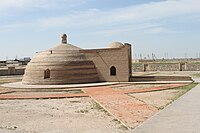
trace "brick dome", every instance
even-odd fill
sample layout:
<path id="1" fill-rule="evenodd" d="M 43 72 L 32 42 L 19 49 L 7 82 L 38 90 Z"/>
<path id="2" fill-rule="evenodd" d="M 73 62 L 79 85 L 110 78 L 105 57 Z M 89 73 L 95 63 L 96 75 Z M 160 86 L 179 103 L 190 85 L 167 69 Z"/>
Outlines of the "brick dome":
<path id="1" fill-rule="evenodd" d="M 109 44 L 108 47 L 109 48 L 122 48 L 124 45 L 120 42 L 113 42 Z"/>
<path id="2" fill-rule="evenodd" d="M 94 82 L 98 82 L 99 80 L 98 76 L 97 71 L 93 62 L 93 61 L 88 60 L 84 54 L 79 52 L 80 48 L 75 46 L 71 44 L 66 43 L 66 44 L 62 43 L 62 44 L 56 46 L 48 50 L 40 52 L 38 52 L 28 64 L 26 67 L 25 73 L 22 82 L 24 84 L 39 85 L 46 84 L 44 85 L 63 84 L 83 83 Z"/>

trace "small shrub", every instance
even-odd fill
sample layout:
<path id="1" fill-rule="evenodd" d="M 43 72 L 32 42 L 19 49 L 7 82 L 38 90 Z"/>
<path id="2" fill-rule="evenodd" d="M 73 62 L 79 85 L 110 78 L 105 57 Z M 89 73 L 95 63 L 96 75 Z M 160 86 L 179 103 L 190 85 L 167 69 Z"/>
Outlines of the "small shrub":
<path id="1" fill-rule="evenodd" d="M 88 113 L 89 111 L 85 109 L 86 110 L 80 110 L 76 112 L 78 113 Z"/>

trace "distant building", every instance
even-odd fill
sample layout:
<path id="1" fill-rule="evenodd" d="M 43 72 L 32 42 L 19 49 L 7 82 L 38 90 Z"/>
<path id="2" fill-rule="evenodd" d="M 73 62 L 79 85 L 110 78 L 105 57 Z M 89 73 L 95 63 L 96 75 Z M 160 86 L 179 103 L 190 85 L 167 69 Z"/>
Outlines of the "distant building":
<path id="1" fill-rule="evenodd" d="M 2 66 L 6 66 L 6 61 L 0 61 L 0 68 Z"/>
<path id="2" fill-rule="evenodd" d="M 27 65 L 31 60 L 31 58 L 29 57 L 24 57 L 24 58 L 17 61 L 20 63 L 22 63 L 22 65 Z"/>
<path id="3" fill-rule="evenodd" d="M 26 57 L 26 58 L 18 60 L 17 59 L 13 60 L 0 61 L 0 76 L 4 76 L 15 75 L 23 75 L 25 71 L 25 65 L 29 64 L 27 63 L 30 62 L 30 58 L 28 57 Z"/>

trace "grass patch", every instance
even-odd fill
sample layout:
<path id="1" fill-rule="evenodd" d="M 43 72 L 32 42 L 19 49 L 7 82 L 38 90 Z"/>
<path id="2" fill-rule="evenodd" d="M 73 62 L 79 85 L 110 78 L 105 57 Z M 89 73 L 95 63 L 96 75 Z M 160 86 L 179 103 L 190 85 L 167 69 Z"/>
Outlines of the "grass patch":
<path id="1" fill-rule="evenodd" d="M 170 98 L 171 101 L 165 105 L 160 107 L 155 107 L 159 110 L 162 110 L 163 109 L 174 101 L 178 99 L 180 97 L 189 91 L 193 88 L 199 84 L 197 83 L 192 83 L 184 86 L 172 88 L 173 89 L 178 91 L 178 92 L 171 100 Z"/>
<path id="2" fill-rule="evenodd" d="M 173 89 L 180 90 L 180 93 L 175 97 L 174 97 L 173 101 L 176 100 L 184 94 L 191 90 L 193 88 L 199 84 L 197 83 L 191 83 L 191 84 L 179 87 Z"/>
<path id="3" fill-rule="evenodd" d="M 76 112 L 79 113 L 87 113 L 90 112 L 86 109 L 83 110 L 83 109 L 80 110 Z"/>
<path id="4" fill-rule="evenodd" d="M 95 102 L 92 106 L 91 109 L 95 109 L 102 112 L 107 112 L 104 108 L 100 106 L 101 105 Z"/>
<path id="5" fill-rule="evenodd" d="M 200 62 L 191 62 L 191 64 L 200 64 Z"/>
<path id="6" fill-rule="evenodd" d="M 192 77 L 200 78 L 198 77 L 200 77 L 200 73 L 196 73 L 191 75 L 193 76 Z"/>
<path id="7" fill-rule="evenodd" d="M 12 130 L 16 130 L 17 128 L 17 126 L 15 126 L 11 127 L 7 126 L 2 127 L 4 126 L 0 126 L 0 129 L 5 129 Z"/>
<path id="8" fill-rule="evenodd" d="M 81 101 L 68 101 L 71 103 L 81 103 Z"/>
<path id="9" fill-rule="evenodd" d="M 193 83 L 183 86 L 175 88 L 176 89 L 180 90 L 179 89 L 186 91 L 186 92 L 190 90 L 199 84 L 197 83 Z"/>
<path id="10" fill-rule="evenodd" d="M 117 124 L 121 124 L 121 123 L 118 119 L 114 118 L 116 119 L 111 120 Z"/>
<path id="11" fill-rule="evenodd" d="M 95 109 L 101 112 L 103 112 L 107 115 L 110 116 L 112 115 L 99 104 L 95 102 L 91 107 L 91 109 Z"/>
<path id="12" fill-rule="evenodd" d="M 118 128 L 124 130 L 129 130 L 126 126 L 122 125 Z"/>
<path id="13" fill-rule="evenodd" d="M 147 99 L 142 99 L 145 97 L 138 98 L 137 96 L 131 95 L 134 99 L 135 98 L 140 101 L 146 103 L 150 104 L 154 107 L 159 110 L 162 110 L 167 106 L 173 102 L 186 93 L 199 84 L 197 83 L 192 83 L 184 86 L 178 87 L 176 87 L 164 90 L 157 90 L 152 92 L 155 92 L 156 95 L 155 96 L 158 96 L 158 95 L 160 91 L 161 93 L 161 97 L 159 99 L 155 99 L 157 100 L 156 102 L 155 100 L 152 96 L 154 96 L 154 94 L 154 93 L 151 95 L 147 95 L 147 97 L 149 97 L 148 101 Z M 151 96 L 153 98 L 151 100 Z M 158 92 L 157 95 L 156 92 L 157 92 Z M 146 94 L 144 93 L 143 93 L 144 95 Z M 162 97 L 163 94 L 164 97 Z M 165 92 L 166 90 L 166 94 Z M 146 93 L 148 94 L 148 92 Z"/>

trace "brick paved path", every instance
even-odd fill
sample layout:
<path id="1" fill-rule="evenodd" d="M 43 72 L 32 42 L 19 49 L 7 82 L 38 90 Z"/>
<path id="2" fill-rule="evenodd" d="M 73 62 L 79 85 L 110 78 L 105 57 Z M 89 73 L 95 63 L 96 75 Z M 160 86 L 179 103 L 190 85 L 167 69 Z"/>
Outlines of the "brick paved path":
<path id="1" fill-rule="evenodd" d="M 120 121 L 129 128 L 132 128 L 137 126 L 151 116 L 156 112 L 158 111 L 156 108 L 143 102 L 137 100 L 125 94 L 132 93 L 137 93 L 153 91 L 163 90 L 180 86 L 183 86 L 183 84 L 172 84 L 168 86 L 155 87 L 153 88 L 140 89 L 136 90 L 119 90 L 113 89 L 110 87 L 96 87 L 84 89 L 84 91 L 88 94 L 97 102 L 106 109 L 106 110 Z"/>
<path id="2" fill-rule="evenodd" d="M 126 90 L 122 90 L 110 88 L 113 87 L 124 86 L 128 84 L 121 84 L 119 85 L 106 86 L 94 87 L 85 88 L 82 90 L 86 93 L 74 94 L 46 94 L 24 95 L 6 94 L 0 95 L 0 100 L 11 99 L 26 99 L 47 98 L 57 98 L 84 97 L 90 97 L 92 98 L 117 119 L 120 121 L 129 128 L 131 128 L 136 127 L 139 123 L 144 121 L 151 116 L 156 112 L 157 112 L 157 109 L 152 106 L 145 103 L 141 101 L 139 101 L 127 95 L 129 93 L 137 93 L 155 91 L 163 90 L 181 86 L 183 86 L 186 84 L 170 84 L 167 86 L 156 87 L 152 88 L 138 89 L 130 90 L 132 89 Z"/>

